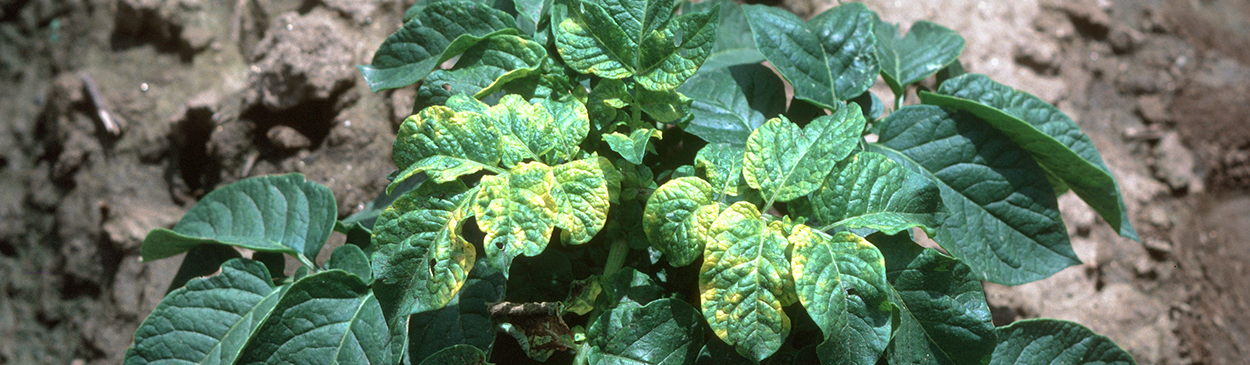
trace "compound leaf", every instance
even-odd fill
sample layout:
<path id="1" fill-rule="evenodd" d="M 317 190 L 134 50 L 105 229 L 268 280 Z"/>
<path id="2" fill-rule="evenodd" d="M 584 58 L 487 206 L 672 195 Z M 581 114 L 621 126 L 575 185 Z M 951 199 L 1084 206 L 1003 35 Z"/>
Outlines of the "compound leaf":
<path id="1" fill-rule="evenodd" d="M 713 200 L 714 188 L 706 181 L 697 177 L 682 177 L 670 181 L 659 187 L 648 199 L 643 214 L 643 228 L 653 246 L 665 255 L 672 266 L 677 267 L 689 265 L 703 253 L 705 247 L 714 237 L 711 228 L 720 213 L 719 208 Z"/>
<path id="2" fill-rule="evenodd" d="M 769 205 L 775 201 L 786 202 L 808 194 L 820 187 L 828 173 L 857 146 L 858 139 L 865 126 L 866 122 L 857 105 L 849 104 L 833 114 L 817 118 L 801 129 L 783 116 L 770 120 L 751 134 L 747 141 L 743 173 L 746 181 L 751 187 L 761 191 Z"/>
<path id="3" fill-rule="evenodd" d="M 1000 131 L 1030 154 L 1050 177 L 1062 182 L 1086 202 L 1122 236 L 1137 240 L 1137 233 L 1130 223 L 1118 185 L 1090 139 L 1073 120 L 1054 106 L 1032 95 L 995 82 L 986 76 L 978 74 L 966 74 L 943 82 L 937 94 L 925 92 L 920 94 L 923 102 L 972 113 Z"/>
<path id="4" fill-rule="evenodd" d="M 697 310 L 685 302 L 677 299 L 663 298 L 640 307 L 628 306 L 619 306 L 599 316 L 587 331 L 588 340 L 586 344 L 588 363 L 593 365 L 656 364 L 676 365 L 693 363 L 703 345 L 704 326 Z"/>
<path id="5" fill-rule="evenodd" d="M 614 0 L 593 1 L 589 0 L 560 0 L 555 3 L 552 15 L 553 29 L 558 51 L 567 65 L 579 72 L 591 74 L 610 79 L 620 79 L 632 76 L 638 84 L 649 90 L 672 90 L 696 72 L 711 51 L 717 27 L 719 11 L 688 14 L 672 18 L 673 0 L 626 1 Z"/>
<path id="6" fill-rule="evenodd" d="M 609 198 L 608 181 L 600 164 L 611 164 L 604 157 L 592 156 L 591 157 L 555 166 L 552 171 L 557 185 L 551 192 L 558 208 L 555 217 L 555 225 L 563 230 L 568 237 L 567 241 L 573 244 L 582 244 L 588 242 L 597 235 L 606 222 L 609 206 Z"/>
<path id="7" fill-rule="evenodd" d="M 170 292 L 136 330 L 134 343 L 126 352 L 124 364 L 131 365 L 166 362 L 184 362 L 200 364 L 232 364 L 254 329 L 272 310 L 289 286 L 275 287 L 265 266 L 257 261 L 236 258 L 223 263 L 219 275 L 189 280 L 186 285 Z"/>
<path id="8" fill-rule="evenodd" d="M 380 215 L 374 226 L 372 264 L 375 292 L 388 319 L 441 308 L 451 300 L 464 283 L 475 261 L 475 249 L 461 234 L 460 226 L 466 218 L 475 193 L 459 181 L 443 184 L 428 182 L 401 196 Z"/>
<path id="9" fill-rule="evenodd" d="M 484 177 L 480 183 L 473 207 L 479 228 L 485 233 L 484 243 L 488 261 L 492 266 L 506 274 L 513 258 L 519 255 L 534 256 L 542 252 L 550 239 L 558 209 L 556 201 L 551 192 L 557 183 L 551 168 L 539 162 L 520 163 L 508 173 Z"/>
<path id="10" fill-rule="evenodd" d="M 169 257 L 186 251 L 200 244 L 217 243 L 266 252 L 280 252 L 302 257 L 304 261 L 317 256 L 333 229 L 337 216 L 337 205 L 329 188 L 308 180 L 302 174 L 292 174 L 255 177 L 242 180 L 212 191 L 195 204 L 171 230 L 159 228 L 152 231 L 145 237 L 141 247 L 141 257 L 146 261 Z"/>
<path id="11" fill-rule="evenodd" d="M 468 1 L 440 1 L 424 7 L 379 46 L 370 65 L 357 65 L 371 90 L 375 92 L 410 85 L 424 78 L 441 63 L 463 52 L 483 39 L 496 34 L 518 34 L 514 18 L 508 14 L 484 4 Z"/>
<path id="12" fill-rule="evenodd" d="M 744 146 L 751 132 L 764 123 L 766 119 L 776 117 L 784 112 L 786 102 L 783 82 L 766 66 L 756 64 L 720 68 L 698 73 L 677 89 L 693 99 L 690 109 L 695 118 L 682 129 L 710 143 L 723 143 Z"/>
<path id="13" fill-rule="evenodd" d="M 781 307 L 797 302 L 789 261 L 785 258 L 788 243 L 781 225 L 765 223 L 755 205 L 745 202 L 737 202 L 721 213 L 712 226 L 713 240 L 707 245 L 699 275 L 699 283 L 702 311 L 711 328 L 718 337 L 735 348 L 739 354 L 756 361 L 766 358 L 778 350 L 790 333 L 790 320 Z"/>
<path id="14" fill-rule="evenodd" d="M 937 184 L 949 213 L 934 239 L 954 256 L 963 259 L 982 280 L 1009 285 L 1021 284 L 1041 279 L 1079 262 L 1072 248 L 1053 193 L 1042 171 L 1028 154 L 1000 133 L 971 114 L 950 111 L 934 106 L 907 106 L 891 114 L 878 123 L 879 143 L 869 145 L 869 150 L 883 154 Z"/>
<path id="15" fill-rule="evenodd" d="M 840 226 L 851 228 L 869 228 L 891 234 L 913 227 L 937 228 L 944 217 L 945 208 L 942 204 L 941 193 L 936 184 L 922 176 L 910 171 L 881 154 L 870 152 L 860 152 L 841 162 L 826 179 L 825 184 L 810 195 L 816 219 L 829 228 Z"/>
<path id="16" fill-rule="evenodd" d="M 1072 363 L 1070 364 L 1136 365 L 1133 357 L 1107 337 L 1100 335 L 1077 323 L 1052 319 L 1030 319 L 1015 322 L 1007 326 L 998 328 L 996 332 L 1000 341 L 993 353 L 989 365 L 1013 364 L 1032 365 Z"/>
<path id="17" fill-rule="evenodd" d="M 905 36 L 899 34 L 898 26 L 874 18 L 877 43 L 877 54 L 883 77 L 896 96 L 903 95 L 903 88 L 930 76 L 958 59 L 965 46 L 965 40 L 956 32 L 937 24 L 921 20 L 912 25 Z"/>
<path id="18" fill-rule="evenodd" d="M 919 246 L 904 234 L 889 236 L 878 233 L 868 237 L 885 255 L 888 268 L 887 273 L 901 310 L 899 327 L 888 351 L 888 356 L 892 363 L 933 364 L 984 364 L 997 343 L 990 311 L 980 281 L 967 265 L 956 259 L 942 254 L 936 250 Z"/>
<path id="19" fill-rule="evenodd" d="M 340 270 L 331 270 L 304 277 L 293 284 L 277 303 L 267 318 L 258 326 L 236 362 L 243 364 L 276 363 L 325 364 L 356 363 L 391 363 L 391 333 L 378 301 L 369 287 L 356 276 Z"/>
<path id="20" fill-rule="evenodd" d="M 815 104 L 825 109 L 836 110 L 842 102 L 862 94 L 875 82 L 880 67 L 877 61 L 873 19 L 875 15 L 860 3 L 846 3 L 832 8 L 805 22 L 792 13 L 780 8 L 761 5 L 748 5 L 743 7 L 757 48 L 794 88 L 795 97 Z"/>

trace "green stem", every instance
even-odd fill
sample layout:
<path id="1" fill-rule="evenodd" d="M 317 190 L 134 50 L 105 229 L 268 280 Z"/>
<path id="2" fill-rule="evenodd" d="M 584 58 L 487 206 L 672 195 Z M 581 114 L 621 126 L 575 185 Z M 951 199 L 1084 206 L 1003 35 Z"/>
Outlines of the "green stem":
<path id="1" fill-rule="evenodd" d="M 617 239 L 612 243 L 606 264 L 604 269 L 603 276 L 605 278 L 609 277 L 624 266 L 624 263 L 628 254 L 629 248 L 627 242 L 623 239 Z"/>

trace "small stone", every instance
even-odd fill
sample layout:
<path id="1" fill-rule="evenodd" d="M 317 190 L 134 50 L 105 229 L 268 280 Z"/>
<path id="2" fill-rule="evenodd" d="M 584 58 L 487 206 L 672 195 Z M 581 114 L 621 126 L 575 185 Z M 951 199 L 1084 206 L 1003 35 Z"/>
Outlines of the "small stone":
<path id="1" fill-rule="evenodd" d="M 1144 36 L 1136 30 L 1123 24 L 1117 24 L 1112 27 L 1108 37 L 1108 41 L 1117 54 L 1125 54 L 1131 52 L 1144 40 Z"/>
<path id="2" fill-rule="evenodd" d="M 271 128 L 266 132 L 266 136 L 273 145 L 281 149 L 288 150 L 302 149 L 310 147 L 312 144 L 311 140 L 293 128 L 283 125 L 279 125 Z"/>
<path id="3" fill-rule="evenodd" d="M 1153 253 L 1167 254 L 1172 252 L 1172 246 L 1171 242 L 1158 238 L 1152 237 L 1148 237 L 1142 240 L 1143 246 L 1149 251 Z"/>
<path id="4" fill-rule="evenodd" d="M 1167 105 L 1159 95 L 1146 95 L 1138 98 L 1138 113 L 1145 121 L 1152 124 L 1167 123 L 1171 121 L 1171 115 L 1167 109 Z"/>
<path id="5" fill-rule="evenodd" d="M 1168 132 L 1163 135 L 1153 152 L 1155 160 L 1153 164 L 1155 177 L 1166 183 L 1175 191 L 1182 191 L 1189 187 L 1191 183 L 1200 180 L 1195 171 L 1195 160 L 1192 152 L 1182 144 L 1179 135 L 1175 132 Z"/>

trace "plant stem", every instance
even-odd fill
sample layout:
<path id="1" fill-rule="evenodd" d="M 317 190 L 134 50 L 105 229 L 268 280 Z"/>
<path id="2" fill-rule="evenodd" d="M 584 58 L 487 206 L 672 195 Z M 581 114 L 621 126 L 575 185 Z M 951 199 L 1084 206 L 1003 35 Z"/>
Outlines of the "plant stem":
<path id="1" fill-rule="evenodd" d="M 629 251 L 627 242 L 623 239 L 617 239 L 612 244 L 603 273 L 603 277 L 609 277 L 624 266 L 624 263 Z"/>

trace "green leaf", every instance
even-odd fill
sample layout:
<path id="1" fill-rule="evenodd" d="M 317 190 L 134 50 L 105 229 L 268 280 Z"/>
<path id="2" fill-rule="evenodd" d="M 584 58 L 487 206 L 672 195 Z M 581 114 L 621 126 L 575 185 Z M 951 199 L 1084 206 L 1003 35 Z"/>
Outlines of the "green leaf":
<path id="1" fill-rule="evenodd" d="M 420 110 L 428 106 L 444 104 L 451 95 L 465 93 L 481 99 L 500 90 L 508 83 L 537 73 L 547 55 L 541 44 L 513 34 L 502 34 L 491 36 L 468 48 L 451 69 L 433 71 L 420 87 L 414 110 Z"/>
<path id="2" fill-rule="evenodd" d="M 825 230 L 838 226 L 853 228 L 869 228 L 891 234 L 913 227 L 937 228 L 945 217 L 945 207 L 942 203 L 940 190 L 935 183 L 916 173 L 912 172 L 881 154 L 870 152 L 860 152 L 841 162 L 833 173 L 829 174 L 824 185 L 810 195 L 816 219 L 826 226 Z"/>
<path id="3" fill-rule="evenodd" d="M 610 0 L 597 1 L 584 0 L 560 0 L 555 3 L 552 14 L 553 29 L 558 51 L 567 65 L 577 71 L 610 79 L 620 79 L 632 76 L 638 84 L 649 90 L 672 90 L 694 74 L 710 53 L 715 40 L 719 11 L 687 14 L 670 19 L 674 2 L 669 0 L 630 1 Z"/>
<path id="4" fill-rule="evenodd" d="M 357 65 L 371 90 L 375 92 L 410 85 L 424 78 L 441 63 L 461 53 L 483 39 L 495 34 L 517 34 L 516 24 L 512 16 L 483 4 L 469 1 L 441 1 L 426 6 L 381 44 L 375 53 L 371 65 Z"/>
<path id="5" fill-rule="evenodd" d="M 665 255 L 672 266 L 679 267 L 689 265 L 703 253 L 706 246 L 714 237 L 711 229 L 721 211 L 713 199 L 715 188 L 699 177 L 684 177 L 671 180 L 658 188 L 648 199 L 643 215 L 643 227 L 646 235 L 651 241 L 653 246 Z"/>
<path id="6" fill-rule="evenodd" d="M 580 150 L 579 146 L 589 133 L 590 123 L 589 116 L 586 106 L 571 95 L 553 95 L 545 98 L 540 102 L 552 117 L 553 123 L 549 137 L 557 140 L 553 155 L 556 159 L 568 161 L 575 158 Z"/>
<path id="7" fill-rule="evenodd" d="M 794 88 L 795 97 L 815 104 L 825 109 L 836 110 L 842 102 L 862 94 L 874 83 L 879 72 L 873 26 L 873 13 L 860 3 L 848 3 L 831 8 L 806 22 L 784 9 L 761 5 L 748 5 L 743 7 L 757 48 Z"/>
<path id="8" fill-rule="evenodd" d="M 556 202 L 558 209 L 555 215 L 555 225 L 563 230 L 563 234 L 568 236 L 567 242 L 574 244 L 582 244 L 588 242 L 597 235 L 606 222 L 609 206 L 609 198 L 608 183 L 600 164 L 611 164 L 605 158 L 596 156 L 557 165 L 553 169 L 556 185 L 551 194 Z"/>
<path id="9" fill-rule="evenodd" d="M 622 158 L 636 165 L 641 165 L 647 152 L 655 149 L 649 145 L 650 138 L 662 138 L 662 134 L 659 130 L 651 128 L 640 128 L 634 130 L 627 136 L 618 132 L 602 135 L 603 140 L 607 142 L 610 148 L 620 154 Z"/>
<path id="10" fill-rule="evenodd" d="M 493 363 L 488 362 L 487 355 L 482 350 L 472 346 L 466 345 L 457 345 L 440 350 L 420 363 L 420 365 L 492 365 Z"/>
<path id="11" fill-rule="evenodd" d="M 666 298 L 657 300 L 641 307 L 618 307 L 602 315 L 587 329 L 586 356 L 588 363 L 593 365 L 616 364 L 667 364 L 676 365 L 693 363 L 703 345 L 704 326 L 698 312 L 692 306 L 681 300 Z"/>
<path id="12" fill-rule="evenodd" d="M 242 180 L 212 191 L 195 204 L 171 230 L 158 228 L 147 234 L 141 247 L 141 257 L 146 261 L 161 259 L 181 253 L 201 244 L 218 243 L 257 251 L 285 253 L 301 257 L 304 262 L 316 257 L 332 231 L 337 217 L 337 205 L 329 188 L 306 179 L 300 173 L 257 177 Z"/>
<path id="13" fill-rule="evenodd" d="M 786 103 L 784 85 L 771 69 L 759 64 L 721 68 L 698 73 L 690 79 L 677 90 L 692 98 L 691 111 L 695 118 L 683 129 L 687 132 L 695 135 L 710 143 L 726 143 L 740 146 L 744 146 L 750 134 L 768 119 L 783 114 Z"/>
<path id="14" fill-rule="evenodd" d="M 551 192 L 557 183 L 551 168 L 541 163 L 520 163 L 506 174 L 485 177 L 481 180 L 473 208 L 479 228 L 485 233 L 484 244 L 488 260 L 492 266 L 506 273 L 513 258 L 519 255 L 534 256 L 542 252 L 550 239 L 558 209 L 556 201 Z"/>
<path id="15" fill-rule="evenodd" d="M 358 277 L 365 282 L 372 282 L 372 270 L 369 258 L 360 247 L 353 245 L 344 245 L 335 249 L 327 263 L 328 269 L 336 269 L 345 271 Z"/>
<path id="16" fill-rule="evenodd" d="M 1136 365 L 1132 356 L 1106 337 L 1095 333 L 1082 325 L 1066 321 L 1051 319 L 1031 319 L 1014 322 L 1010 325 L 998 328 L 997 332 L 1000 342 L 994 351 L 989 365 L 1012 364 L 1031 365 L 1072 363 L 1077 364 L 1121 365 Z"/>
<path id="17" fill-rule="evenodd" d="M 876 247 L 854 233 L 842 232 L 831 236 L 802 225 L 796 225 L 789 239 L 794 244 L 792 268 L 798 294 L 809 314 L 825 334 L 825 341 L 817 347 L 817 352 L 823 363 L 846 364 L 874 364 L 887 347 L 891 334 L 892 307 L 888 298 L 889 292 L 883 257 Z"/>
<path id="18" fill-rule="evenodd" d="M 901 322 L 887 355 L 892 363 L 933 364 L 982 364 L 987 362 L 997 342 L 990 312 L 980 280 L 967 265 L 956 259 L 942 254 L 933 249 L 920 247 L 904 234 L 889 236 L 878 233 L 868 237 L 885 255 L 888 268 L 887 274 L 896 294 L 896 302 L 901 310 Z"/>
<path id="19" fill-rule="evenodd" d="M 667 293 L 664 288 L 655 284 L 648 275 L 638 271 L 628 265 L 610 276 L 602 279 L 602 287 L 603 291 L 598 297 L 595 305 L 602 309 L 629 308 L 637 309 L 655 300 L 665 297 Z"/>
<path id="20" fill-rule="evenodd" d="M 761 191 L 769 205 L 775 201 L 786 202 L 808 194 L 820 187 L 824 182 L 825 177 L 839 161 L 848 156 L 858 145 L 858 139 L 865 126 L 866 122 L 857 105 L 850 104 L 831 115 L 819 117 L 801 129 L 783 116 L 770 120 L 751 134 L 747 141 L 743 172 L 746 181 L 751 187 Z"/>
<path id="21" fill-rule="evenodd" d="M 504 166 L 512 167 L 527 159 L 537 160 L 556 149 L 558 143 L 565 140 L 561 138 L 551 138 L 557 131 L 553 126 L 553 116 L 540 104 L 531 104 L 518 95 L 510 94 L 502 98 L 497 105 L 490 107 L 484 119 L 477 123 L 493 123 L 503 134 L 503 151 L 502 162 Z"/>
<path id="22" fill-rule="evenodd" d="M 715 191 L 714 195 L 721 196 L 725 194 L 737 195 L 739 187 L 745 185 L 742 175 L 743 167 L 744 147 L 721 143 L 707 145 L 696 154 L 695 161 L 695 167 L 702 170 Z"/>
<path id="23" fill-rule="evenodd" d="M 781 307 L 797 302 L 789 262 L 786 258 L 787 241 L 781 225 L 765 223 L 755 205 L 739 201 L 721 213 L 712 226 L 713 240 L 707 245 L 699 275 L 699 282 L 702 311 L 711 328 L 718 337 L 734 347 L 738 353 L 749 359 L 759 361 L 775 353 L 790 332 L 790 320 Z"/>
<path id="24" fill-rule="evenodd" d="M 958 33 L 935 23 L 922 20 L 913 24 L 905 36 L 900 35 L 897 25 L 884 22 L 874 16 L 877 45 L 876 50 L 883 78 L 897 97 L 903 95 L 903 88 L 930 76 L 958 59 L 964 48 L 966 42 Z"/>
<path id="25" fill-rule="evenodd" d="M 477 108 L 485 110 L 486 106 L 468 96 L 458 95 L 449 100 L 449 106 L 433 106 L 407 118 L 400 126 L 393 148 L 393 158 L 397 166 L 403 171 L 388 188 L 388 194 L 394 186 L 408 177 L 424 171 L 419 167 L 411 166 L 429 157 L 441 155 L 455 159 L 471 161 L 483 166 L 496 166 L 501 160 L 503 145 L 502 132 L 495 127 L 494 123 L 483 123 L 481 114 L 464 109 Z M 456 173 L 471 171 L 478 166 L 467 162 L 451 163 L 455 160 L 431 160 L 422 165 L 435 169 L 435 173 L 445 179 Z"/>
<path id="26" fill-rule="evenodd" d="M 257 328 L 240 354 L 237 362 L 245 364 L 270 363 L 331 364 L 350 363 L 391 363 L 391 334 L 379 303 L 368 286 L 356 276 L 340 270 L 330 270 L 305 277 L 295 282 L 278 302 L 269 315 Z"/>
<path id="27" fill-rule="evenodd" d="M 218 244 L 202 244 L 194 247 L 187 251 L 179 268 L 166 291 L 167 294 L 184 286 L 189 280 L 215 274 L 226 261 L 242 257 L 236 248 Z"/>
<path id="28" fill-rule="evenodd" d="M 232 364 L 254 329 L 269 313 L 288 286 L 275 287 L 265 266 L 259 262 L 243 259 L 232 259 L 221 266 L 221 273 L 214 276 L 190 280 L 185 286 L 170 292 L 136 330 L 134 343 L 126 352 L 124 364 L 129 365 L 170 362 L 184 362 L 202 364 Z"/>
<path id="29" fill-rule="evenodd" d="M 937 183 L 949 213 L 934 239 L 951 254 L 966 261 L 980 279 L 1007 285 L 1021 284 L 1041 279 L 1080 262 L 1072 248 L 1053 193 L 1042 171 L 1028 154 L 1000 133 L 971 114 L 950 111 L 934 106 L 905 106 L 877 123 L 879 142 L 869 146 L 869 150 L 882 154 Z"/>
<path id="30" fill-rule="evenodd" d="M 408 319 L 409 353 L 414 362 L 419 362 L 442 349 L 461 344 L 470 345 L 486 352 L 491 351 L 495 340 L 494 323 L 489 312 L 489 306 L 504 300 L 507 280 L 502 272 L 494 269 L 479 259 L 462 287 L 445 307 L 440 309 L 415 313 Z"/>
<path id="31" fill-rule="evenodd" d="M 536 37 L 539 29 L 539 25 L 551 7 L 552 0 L 514 0 L 510 2 L 514 5 L 517 15 L 517 24 L 519 29 L 526 34 L 532 35 Z"/>
<path id="32" fill-rule="evenodd" d="M 700 72 L 713 71 L 719 68 L 745 64 L 757 64 L 765 60 L 750 37 L 746 37 L 751 31 L 741 7 L 735 0 L 716 0 L 696 3 L 683 2 L 683 13 L 709 11 L 718 5 L 720 6 L 719 23 L 716 40 L 710 54 L 700 68 Z"/>
<path id="33" fill-rule="evenodd" d="M 475 191 L 466 188 L 463 183 L 457 181 L 445 184 L 429 182 L 401 196 L 384 211 L 375 224 L 373 240 L 375 251 L 372 255 L 372 264 L 375 292 L 388 319 L 440 308 L 449 302 L 464 283 L 476 256 L 474 246 L 462 236 L 460 226 L 468 213 Z"/>
<path id="34" fill-rule="evenodd" d="M 1138 241 L 1137 233 L 1130 223 L 1118 185 L 1089 137 L 1081 131 L 1075 122 L 1056 107 L 1032 95 L 995 82 L 981 74 L 968 74 L 945 81 L 939 89 L 939 94 L 921 93 L 921 98 L 924 103 L 970 112 L 1000 131 L 1030 154 L 1049 176 L 1061 181 L 1086 202 L 1122 236 Z"/>
<path id="35" fill-rule="evenodd" d="M 394 192 L 392 186 L 396 186 L 421 173 L 426 173 L 428 178 L 437 183 L 445 183 L 454 181 L 463 176 L 473 174 L 490 167 L 479 162 L 466 159 L 442 155 L 435 155 L 427 157 L 416 162 L 399 172 L 392 183 L 388 185 L 389 194 Z"/>
<path id="36" fill-rule="evenodd" d="M 649 116 L 658 122 L 665 123 L 679 123 L 690 117 L 692 99 L 674 90 L 668 90 L 654 91 L 643 88 L 635 89 L 634 104 Z"/>

